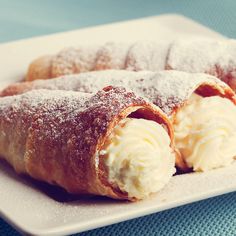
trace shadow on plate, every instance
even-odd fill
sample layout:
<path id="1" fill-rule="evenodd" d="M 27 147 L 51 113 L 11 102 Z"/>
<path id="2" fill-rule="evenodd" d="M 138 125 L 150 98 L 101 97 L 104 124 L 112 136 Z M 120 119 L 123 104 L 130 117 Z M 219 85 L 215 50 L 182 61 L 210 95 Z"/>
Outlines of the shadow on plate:
<path id="1" fill-rule="evenodd" d="M 0 171 L 4 173 L 4 175 L 5 175 L 30 187 L 34 189 L 38 190 L 57 202 L 64 203 L 74 203 L 79 201 L 83 204 L 89 202 L 90 204 L 94 202 L 102 204 L 105 202 L 108 203 L 112 203 L 116 202 L 117 204 L 117 200 L 114 200 L 103 196 L 83 195 L 79 195 L 71 194 L 67 193 L 64 189 L 58 186 L 51 185 L 47 183 L 40 181 L 34 179 L 28 176 L 24 175 L 18 175 L 8 163 L 4 160 L 0 160 Z M 118 202 L 126 202 L 124 201 L 119 201 L 118 199 Z"/>

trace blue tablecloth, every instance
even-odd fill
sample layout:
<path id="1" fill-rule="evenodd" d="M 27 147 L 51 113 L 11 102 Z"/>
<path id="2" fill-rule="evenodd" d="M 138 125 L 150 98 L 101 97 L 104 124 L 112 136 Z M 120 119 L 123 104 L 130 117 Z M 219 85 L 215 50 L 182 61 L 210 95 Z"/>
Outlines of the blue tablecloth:
<path id="1" fill-rule="evenodd" d="M 42 0 L 38 1 L 28 0 L 0 0 L 0 42 L 6 42 L 18 39 L 68 30 L 89 26 L 118 21 L 131 19 L 167 13 L 179 13 L 191 18 L 227 36 L 236 38 L 236 0 L 210 0 L 206 1 L 202 0 L 197 1 L 183 0 L 144 0 L 129 1 L 127 0 L 102 0 L 98 1 L 84 0 L 77 1 L 73 0 L 68 1 L 64 0 L 50 1 Z M 231 235 L 236 235 L 236 193 L 231 193 L 226 195 L 210 199 L 163 212 L 125 222 L 95 230 L 79 234 L 80 236 L 85 235 L 131 235 L 174 235 L 178 236 L 189 235 L 212 235 L 216 236 Z M 0 235 L 19 235 L 16 231 L 4 221 L 0 219 Z M 0 191 L 5 191 L 3 190 L 0 185 Z"/>

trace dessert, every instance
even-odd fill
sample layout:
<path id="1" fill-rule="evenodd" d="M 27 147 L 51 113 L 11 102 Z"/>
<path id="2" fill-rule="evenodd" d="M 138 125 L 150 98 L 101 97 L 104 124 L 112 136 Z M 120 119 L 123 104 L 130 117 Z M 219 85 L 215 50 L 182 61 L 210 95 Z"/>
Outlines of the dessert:
<path id="1" fill-rule="evenodd" d="M 176 160 L 176 166 L 180 169 L 185 171 L 193 169 L 195 171 L 206 171 L 223 166 L 229 165 L 233 161 L 236 154 L 236 149 L 234 143 L 236 143 L 236 126 L 233 121 L 236 119 L 236 99 L 235 94 L 229 86 L 213 76 L 205 74 L 193 74 L 184 72 L 172 71 L 149 72 L 149 71 L 134 72 L 122 70 L 106 70 L 66 76 L 49 80 L 39 80 L 31 82 L 17 83 L 8 87 L 0 93 L 0 96 L 6 96 L 23 93 L 29 90 L 45 88 L 53 90 L 58 89 L 87 92 L 94 92 L 107 85 L 120 86 L 124 86 L 150 101 L 162 109 L 169 117 L 174 125 L 176 145 L 180 156 Z"/>
<path id="2" fill-rule="evenodd" d="M 195 39 L 175 40 L 171 42 L 163 42 L 141 41 L 130 43 L 109 42 L 99 46 L 83 46 L 76 48 L 66 48 L 54 55 L 44 56 L 33 61 L 29 67 L 25 80 L 48 79 L 65 75 L 96 70 L 115 69 L 122 69 L 134 71 L 147 70 L 153 71 L 166 70 L 175 70 L 198 73 L 207 73 L 217 77 L 228 84 L 234 90 L 236 90 L 235 74 L 236 72 L 236 41 L 231 39 L 224 40 L 204 39 Z"/>
<path id="3" fill-rule="evenodd" d="M 166 115 L 157 107 L 123 88 L 111 86 L 92 94 L 68 91 L 33 90 L 20 95 L 4 97 L 0 99 L 0 156 L 12 165 L 18 173 L 26 174 L 36 179 L 65 188 L 69 193 L 102 195 L 118 199 L 127 199 L 132 201 L 145 198 L 163 188 L 169 181 L 175 170 L 175 159 L 173 143 L 173 133 L 172 126 Z"/>

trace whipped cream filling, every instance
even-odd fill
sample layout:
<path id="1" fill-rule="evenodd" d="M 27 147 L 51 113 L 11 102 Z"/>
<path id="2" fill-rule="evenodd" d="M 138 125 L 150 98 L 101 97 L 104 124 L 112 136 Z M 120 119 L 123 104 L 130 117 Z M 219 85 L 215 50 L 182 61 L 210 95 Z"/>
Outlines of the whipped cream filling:
<path id="1" fill-rule="evenodd" d="M 158 191 L 164 187 L 169 181 L 171 177 L 175 172 L 175 158 L 170 147 L 170 139 L 165 129 L 159 124 L 153 121 L 141 119 L 127 118 L 123 120 L 116 126 L 106 142 L 105 148 L 99 153 L 103 155 L 105 164 L 108 169 L 109 181 L 111 183 L 122 191 L 127 192 L 129 197 L 134 197 L 138 199 L 142 199 L 153 193 Z"/>
<path id="2" fill-rule="evenodd" d="M 185 106 L 179 109 L 174 120 L 174 126 L 176 147 L 178 148 L 188 166 L 195 171 L 206 171 L 231 164 L 236 154 L 236 106 L 228 99 L 217 96 L 207 97 L 202 97 L 196 94 L 193 94 Z"/>

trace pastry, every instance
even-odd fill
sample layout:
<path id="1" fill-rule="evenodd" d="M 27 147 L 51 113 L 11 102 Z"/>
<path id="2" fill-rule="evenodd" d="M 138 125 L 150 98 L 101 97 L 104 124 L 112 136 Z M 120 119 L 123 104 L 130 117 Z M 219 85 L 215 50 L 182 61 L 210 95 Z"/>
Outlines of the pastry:
<path id="1" fill-rule="evenodd" d="M 177 40 L 170 45 L 169 52 L 167 58 L 166 69 L 171 69 L 189 72 L 194 73 L 202 72 L 207 73 L 213 75 L 217 77 L 226 83 L 235 91 L 236 89 L 236 40 L 220 40 L 220 41 L 208 39 L 200 40 L 188 40 L 190 41 Z"/>
<path id="2" fill-rule="evenodd" d="M 9 96 L 15 94 L 23 93 L 28 90 L 45 88 L 50 89 L 60 89 L 87 92 L 94 92 L 103 87 L 109 85 L 119 86 L 121 85 L 148 99 L 153 103 L 160 107 L 172 120 L 175 131 L 175 141 L 179 151 L 180 158 L 177 159 L 177 167 L 182 170 L 206 171 L 223 166 L 229 165 L 236 154 L 236 137 L 236 125 L 234 121 L 236 118 L 236 101 L 235 94 L 229 86 L 213 76 L 205 74 L 193 74 L 184 72 L 172 71 L 149 72 L 149 71 L 134 72 L 122 70 L 107 70 L 103 71 L 90 72 L 74 75 L 66 76 L 46 81 L 42 80 L 13 84 L 0 93 L 1 96 Z"/>
<path id="3" fill-rule="evenodd" d="M 69 193 L 102 195 L 118 199 L 127 199 L 132 201 L 145 198 L 163 188 L 169 181 L 175 170 L 175 158 L 173 146 L 173 132 L 171 124 L 167 117 L 159 108 L 130 92 L 120 87 L 109 87 L 92 94 L 68 91 L 33 90 L 20 95 L 4 97 L 0 99 L 0 156 L 12 165 L 18 173 L 26 174 L 36 179 L 60 186 L 66 189 Z"/>
<path id="4" fill-rule="evenodd" d="M 175 40 L 171 42 L 167 41 L 152 42 L 150 41 L 142 41 L 131 43 L 127 43 L 109 42 L 100 46 L 83 46 L 76 48 L 72 48 L 64 49 L 57 54 L 39 58 L 32 62 L 29 68 L 26 76 L 26 80 L 45 79 L 57 77 L 63 75 L 72 74 L 94 70 L 117 69 L 122 69 L 135 71 L 146 70 L 155 71 L 172 69 L 181 71 L 199 73 L 207 73 L 216 76 L 229 85 L 232 89 L 236 90 L 235 74 L 236 72 L 236 40 L 225 40 L 203 39 L 199 39 Z"/>

